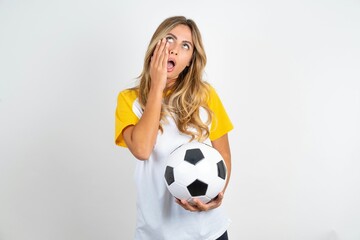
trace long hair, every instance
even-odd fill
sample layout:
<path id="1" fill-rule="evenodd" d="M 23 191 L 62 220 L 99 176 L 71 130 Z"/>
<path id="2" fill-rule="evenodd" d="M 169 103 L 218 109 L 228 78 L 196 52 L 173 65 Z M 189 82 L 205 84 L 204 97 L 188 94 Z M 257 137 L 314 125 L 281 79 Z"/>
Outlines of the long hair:
<path id="1" fill-rule="evenodd" d="M 195 22 L 182 16 L 174 16 L 166 19 L 158 26 L 151 39 L 145 55 L 143 70 L 139 77 L 140 83 L 136 88 L 139 92 L 139 101 L 143 109 L 146 105 L 151 84 L 150 71 L 150 61 L 158 41 L 163 38 L 175 27 L 179 25 L 184 25 L 190 28 L 194 45 L 193 55 L 189 66 L 184 69 L 179 75 L 174 84 L 164 90 L 164 99 L 161 112 L 161 120 L 165 123 L 167 115 L 173 117 L 180 132 L 191 136 L 191 140 L 195 139 L 201 141 L 205 140 L 209 135 L 209 131 L 208 126 L 212 118 L 212 113 L 207 104 L 209 96 L 209 85 L 203 81 L 203 73 L 207 60 L 202 41 L 200 32 Z M 200 117 L 200 110 L 201 106 L 207 113 L 208 117 L 206 122 L 203 122 Z M 163 131 L 161 121 L 160 124 L 160 130 Z"/>

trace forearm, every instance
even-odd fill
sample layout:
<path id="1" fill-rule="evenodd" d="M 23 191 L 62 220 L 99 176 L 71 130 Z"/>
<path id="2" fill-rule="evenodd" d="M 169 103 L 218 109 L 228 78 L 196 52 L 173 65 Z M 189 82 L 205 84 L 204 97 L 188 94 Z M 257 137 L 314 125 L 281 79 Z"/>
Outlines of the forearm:
<path id="1" fill-rule="evenodd" d="M 223 156 L 227 169 L 227 176 L 225 186 L 223 191 L 224 193 L 226 189 L 230 180 L 231 174 L 231 156 L 229 153 L 226 157 L 226 155 Z"/>
<path id="2" fill-rule="evenodd" d="M 213 141 L 212 140 L 212 145 L 221 155 L 222 156 L 226 166 L 227 170 L 227 177 L 225 186 L 223 191 L 225 192 L 226 189 L 230 180 L 231 172 L 231 153 L 230 146 L 227 133 L 221 137 Z"/>
<path id="3" fill-rule="evenodd" d="M 135 157 L 141 160 L 145 160 L 149 158 L 155 144 L 159 128 L 162 99 L 162 91 L 154 89 L 150 90 L 147 102 L 143 113 L 138 123 L 134 126 L 128 131 L 124 133 L 124 138 L 126 142 L 128 147 Z"/>
<path id="4" fill-rule="evenodd" d="M 134 126 L 130 126 L 123 131 L 123 136 L 126 143 L 133 155 L 140 160 L 147 160 L 151 153 L 155 144 L 159 128 L 161 113 L 161 108 L 163 95 L 163 91 L 166 86 L 167 78 L 168 45 L 166 39 L 164 38 L 158 42 L 153 55 L 151 58 L 150 67 L 151 88 L 149 92 L 146 105 L 143 113 L 138 123 Z"/>

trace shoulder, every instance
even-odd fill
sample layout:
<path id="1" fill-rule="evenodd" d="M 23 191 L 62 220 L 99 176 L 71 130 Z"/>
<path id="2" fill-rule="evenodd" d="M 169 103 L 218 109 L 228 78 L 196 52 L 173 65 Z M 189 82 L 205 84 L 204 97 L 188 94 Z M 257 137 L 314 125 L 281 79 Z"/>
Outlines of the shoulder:
<path id="1" fill-rule="evenodd" d="M 218 96 L 217 95 L 217 93 L 215 88 L 212 84 L 208 82 L 204 82 L 204 85 L 207 93 L 210 98 L 214 95 Z"/>
<path id="2" fill-rule="evenodd" d="M 135 101 L 138 97 L 139 92 L 138 89 L 130 88 L 132 89 L 125 89 L 119 92 L 118 97 L 118 101 L 124 101 L 131 102 Z"/>
<path id="3" fill-rule="evenodd" d="M 216 105 L 216 102 L 220 101 L 220 99 L 216 90 L 210 83 L 206 83 L 208 97 L 207 98 L 207 102 L 210 107 L 214 105 L 215 103 Z"/>

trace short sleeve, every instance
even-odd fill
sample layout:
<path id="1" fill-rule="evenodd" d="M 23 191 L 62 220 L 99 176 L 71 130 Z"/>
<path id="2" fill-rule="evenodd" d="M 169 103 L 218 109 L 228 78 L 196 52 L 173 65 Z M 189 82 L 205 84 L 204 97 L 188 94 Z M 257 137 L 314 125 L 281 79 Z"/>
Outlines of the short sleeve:
<path id="1" fill-rule="evenodd" d="M 126 147 L 127 147 L 122 135 L 122 132 L 127 126 L 134 125 L 139 121 L 139 119 L 134 112 L 133 107 L 134 103 L 137 98 L 137 92 L 134 90 L 125 90 L 121 92 L 118 94 L 117 105 L 115 115 L 115 144 L 119 146 Z"/>
<path id="2" fill-rule="evenodd" d="M 213 113 L 213 116 L 210 129 L 210 135 L 209 137 L 211 141 L 215 140 L 220 137 L 231 131 L 233 129 L 233 125 L 220 99 L 214 88 L 210 86 L 210 91 L 209 104 L 208 102 L 209 107 Z"/>

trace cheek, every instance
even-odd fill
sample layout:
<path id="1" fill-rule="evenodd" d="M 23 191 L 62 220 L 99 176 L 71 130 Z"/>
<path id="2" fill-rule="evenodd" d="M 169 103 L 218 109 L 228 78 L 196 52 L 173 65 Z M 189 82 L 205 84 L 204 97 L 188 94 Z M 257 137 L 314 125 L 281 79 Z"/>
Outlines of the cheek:
<path id="1" fill-rule="evenodd" d="M 192 58 L 192 54 L 189 53 L 189 54 L 184 55 L 184 56 L 182 61 L 185 67 L 188 66 L 190 66 Z"/>
<path id="2" fill-rule="evenodd" d="M 187 66 L 190 66 L 194 57 L 195 52 L 194 54 L 193 50 L 189 55 L 188 57 Z"/>

